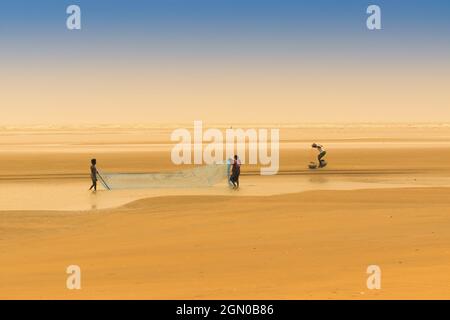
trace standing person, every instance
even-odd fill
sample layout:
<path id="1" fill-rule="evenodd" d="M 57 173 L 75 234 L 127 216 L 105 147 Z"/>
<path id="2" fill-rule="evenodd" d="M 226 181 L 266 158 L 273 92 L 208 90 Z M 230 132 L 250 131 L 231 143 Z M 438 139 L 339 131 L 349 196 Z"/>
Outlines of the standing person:
<path id="1" fill-rule="evenodd" d="M 232 183 L 234 188 L 237 189 L 239 188 L 239 182 L 240 170 L 241 162 L 237 155 L 234 156 L 234 161 L 232 167 L 232 172 L 230 180 Z"/>
<path id="2" fill-rule="evenodd" d="M 91 161 L 91 165 L 90 170 L 91 174 L 90 174 L 92 182 L 92 185 L 89 190 L 90 190 L 94 189 L 94 193 L 97 189 L 97 176 L 98 172 L 96 168 L 96 163 L 97 163 L 96 159 L 92 159 Z"/>
<path id="3" fill-rule="evenodd" d="M 312 146 L 312 148 L 316 148 L 319 152 L 318 159 L 318 164 L 319 168 L 323 167 L 327 164 L 326 163 L 324 159 L 322 159 L 326 154 L 326 152 L 323 146 L 319 144 L 315 143 L 313 143 Z"/>

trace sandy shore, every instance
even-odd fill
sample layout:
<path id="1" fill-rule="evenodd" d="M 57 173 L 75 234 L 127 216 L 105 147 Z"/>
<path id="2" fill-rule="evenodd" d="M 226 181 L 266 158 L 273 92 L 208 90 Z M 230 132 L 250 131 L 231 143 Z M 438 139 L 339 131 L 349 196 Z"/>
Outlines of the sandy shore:
<path id="1" fill-rule="evenodd" d="M 85 190 L 89 185 L 87 171 L 89 158 L 97 157 L 103 170 L 115 172 L 154 172 L 174 169 L 167 152 L 170 148 L 166 129 L 96 129 L 95 134 L 86 129 L 0 130 L 0 185 L 2 192 L 0 203 L 0 299 L 32 298 L 80 299 L 126 298 L 135 299 L 214 299 L 218 298 L 247 299 L 335 299 L 450 298 L 450 167 L 450 129 L 446 127 L 339 127 L 333 128 L 290 128 L 282 130 L 282 145 L 279 176 L 258 177 L 256 167 L 243 167 L 242 190 L 234 192 L 221 185 L 206 189 L 100 191 L 94 196 Z M 322 171 L 310 172 L 305 167 L 314 155 L 307 146 L 318 137 L 328 148 L 329 167 Z M 82 271 L 82 290 L 66 290 L 66 266 L 79 265 Z M 382 290 L 367 290 L 366 267 L 375 264 L 382 269 Z"/>

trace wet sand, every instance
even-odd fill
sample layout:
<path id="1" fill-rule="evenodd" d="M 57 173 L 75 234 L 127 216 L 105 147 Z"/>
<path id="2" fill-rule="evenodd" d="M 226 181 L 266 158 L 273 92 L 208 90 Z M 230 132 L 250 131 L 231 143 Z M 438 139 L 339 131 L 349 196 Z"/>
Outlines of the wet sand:
<path id="1" fill-rule="evenodd" d="M 96 157 L 102 170 L 113 172 L 157 172 L 177 169 L 170 161 L 169 129 L 142 128 L 16 129 L 0 130 L 0 187 L 2 191 L 0 202 L 0 298 L 62 298 L 211 299 L 222 298 L 301 299 L 316 298 L 333 299 L 450 298 L 450 167 L 450 128 L 444 126 L 285 128 L 281 133 L 280 173 L 276 176 L 260 177 L 255 166 L 243 166 L 242 189 L 235 192 L 220 184 L 210 188 L 127 190 L 89 192 L 89 158 Z M 306 167 L 315 154 L 309 150 L 310 141 L 319 141 L 327 147 L 329 166 L 319 171 L 310 171 Z M 67 290 L 65 268 L 73 263 L 82 268 L 82 291 Z M 366 268 L 373 263 L 382 268 L 382 290 L 368 290 Z"/>

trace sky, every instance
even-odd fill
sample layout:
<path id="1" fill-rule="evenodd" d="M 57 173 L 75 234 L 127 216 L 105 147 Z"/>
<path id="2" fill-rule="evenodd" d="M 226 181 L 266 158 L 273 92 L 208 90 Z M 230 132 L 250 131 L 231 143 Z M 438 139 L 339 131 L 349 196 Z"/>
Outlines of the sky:
<path id="1" fill-rule="evenodd" d="M 195 119 L 213 123 L 248 123 L 423 122 L 450 122 L 450 0 L 372 0 L 320 0 L 310 1 L 288 0 L 76 0 L 0 1 L 0 125 L 35 124 L 112 124 L 192 123 Z M 68 30 L 66 26 L 66 8 L 73 3 L 81 8 L 81 30 Z M 375 4 L 381 8 L 382 30 L 367 30 L 367 6 Z"/>

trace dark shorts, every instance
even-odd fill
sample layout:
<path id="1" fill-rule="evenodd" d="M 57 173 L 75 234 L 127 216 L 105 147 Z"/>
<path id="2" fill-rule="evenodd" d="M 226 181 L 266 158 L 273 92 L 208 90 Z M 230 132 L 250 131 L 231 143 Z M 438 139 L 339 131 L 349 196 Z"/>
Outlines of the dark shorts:
<path id="1" fill-rule="evenodd" d="M 239 178 L 240 173 L 240 169 L 238 169 L 234 171 L 231 176 L 230 180 L 233 181 L 237 181 Z"/>

